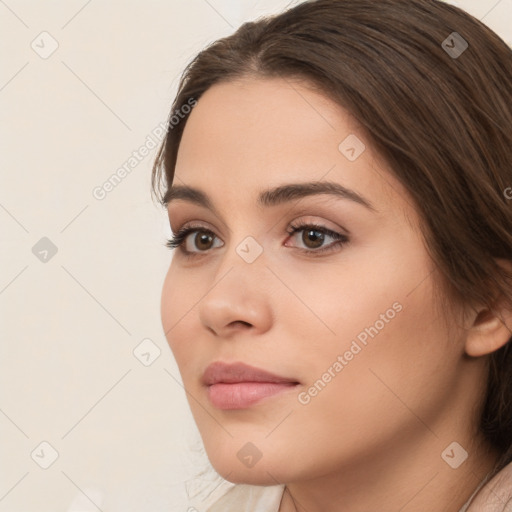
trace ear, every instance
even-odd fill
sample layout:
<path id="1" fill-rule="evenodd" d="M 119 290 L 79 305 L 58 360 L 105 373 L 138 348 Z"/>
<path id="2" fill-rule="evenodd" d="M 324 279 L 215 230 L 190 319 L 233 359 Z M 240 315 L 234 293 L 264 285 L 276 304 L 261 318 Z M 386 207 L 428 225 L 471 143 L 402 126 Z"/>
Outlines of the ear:
<path id="1" fill-rule="evenodd" d="M 489 354 L 503 347 L 512 337 L 512 329 L 506 325 L 512 326 L 512 314 L 510 310 L 506 310 L 498 311 L 486 309 L 482 309 L 475 317 L 473 324 L 466 338 L 465 350 L 468 355 L 473 357 L 477 357 Z"/>
<path id="2" fill-rule="evenodd" d="M 476 310 L 472 317 L 465 344 L 465 351 L 469 356 L 478 357 L 489 354 L 499 349 L 512 339 L 512 305 L 502 295 L 495 300 L 490 309 L 486 306 Z M 512 268 L 510 261 L 499 261 L 509 269 Z"/>

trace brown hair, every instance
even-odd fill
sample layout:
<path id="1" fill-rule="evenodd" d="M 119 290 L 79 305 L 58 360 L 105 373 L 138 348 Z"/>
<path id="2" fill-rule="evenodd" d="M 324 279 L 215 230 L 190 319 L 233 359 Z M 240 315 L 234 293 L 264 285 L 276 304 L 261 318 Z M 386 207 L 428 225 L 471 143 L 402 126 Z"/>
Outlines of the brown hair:
<path id="1" fill-rule="evenodd" d="M 213 84 L 243 78 L 303 78 L 352 114 L 360 124 L 367 139 L 382 156 L 410 195 L 422 221 L 421 228 L 427 248 L 442 278 L 439 282 L 452 304 L 484 304 L 492 310 L 496 296 L 504 296 L 508 308 L 512 300 L 512 273 L 498 263 L 495 259 L 512 260 L 512 205 L 504 191 L 512 185 L 512 51 L 504 41 L 482 23 L 460 9 L 436 0 L 309 0 L 278 15 L 243 24 L 234 34 L 214 42 L 198 54 L 183 72 L 171 113 L 201 96 Z M 494 469 L 493 475 L 512 460 L 512 336 L 507 344 L 487 357 L 489 370 L 484 402 L 480 410 L 479 428 L 484 437 L 501 455 Z M 178 150 L 186 119 L 170 125 L 153 167 L 152 190 L 165 205 L 161 188 L 163 172 L 167 188 L 172 185 Z M 449 50 L 463 50 L 468 46 L 460 55 Z"/>

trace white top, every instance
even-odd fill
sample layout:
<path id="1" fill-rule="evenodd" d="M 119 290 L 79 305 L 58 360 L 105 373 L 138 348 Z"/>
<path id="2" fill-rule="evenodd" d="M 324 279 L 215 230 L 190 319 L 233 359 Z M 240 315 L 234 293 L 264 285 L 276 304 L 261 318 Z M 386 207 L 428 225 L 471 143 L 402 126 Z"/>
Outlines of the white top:
<path id="1" fill-rule="evenodd" d="M 231 488 L 223 495 L 211 506 L 207 510 L 207 512 L 278 512 L 285 485 L 267 486 L 257 486 L 242 484 L 237 484 Z"/>
<path id="2" fill-rule="evenodd" d="M 237 484 L 229 489 L 208 508 L 205 512 L 278 512 L 285 486 L 281 485 L 271 486 L 258 486 L 242 484 Z M 510 463 L 489 481 L 485 478 L 475 490 L 459 512 L 512 512 L 512 463 Z M 482 489 L 478 495 L 476 494 Z M 475 501 L 472 500 L 476 496 Z"/>

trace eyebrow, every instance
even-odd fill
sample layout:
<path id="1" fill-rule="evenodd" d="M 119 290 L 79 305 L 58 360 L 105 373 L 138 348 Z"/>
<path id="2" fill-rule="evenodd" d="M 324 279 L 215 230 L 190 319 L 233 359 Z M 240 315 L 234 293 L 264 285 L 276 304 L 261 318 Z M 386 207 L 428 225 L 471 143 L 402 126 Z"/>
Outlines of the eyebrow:
<path id="1" fill-rule="evenodd" d="M 259 194 L 257 201 L 259 205 L 268 207 L 275 206 L 298 199 L 309 196 L 324 195 L 330 195 L 338 198 L 347 199 L 359 204 L 375 212 L 378 210 L 365 198 L 355 191 L 345 187 L 335 182 L 315 181 L 312 182 L 285 184 L 264 191 Z M 167 207 L 172 201 L 181 200 L 187 201 L 206 208 L 217 214 L 218 213 L 212 202 L 206 193 L 199 189 L 194 187 L 181 185 L 175 185 L 168 189 L 164 196 L 162 204 Z"/>

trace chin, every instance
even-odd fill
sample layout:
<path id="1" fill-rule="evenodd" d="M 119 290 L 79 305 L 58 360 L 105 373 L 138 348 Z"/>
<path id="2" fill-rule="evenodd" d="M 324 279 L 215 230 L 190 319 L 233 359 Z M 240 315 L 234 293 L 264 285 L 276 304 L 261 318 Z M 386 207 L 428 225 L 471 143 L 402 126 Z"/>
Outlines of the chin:
<path id="1" fill-rule="evenodd" d="M 289 480 L 289 466 L 285 460 L 271 460 L 276 456 L 266 459 L 263 453 L 260 459 L 254 451 L 251 461 L 251 446 L 248 444 L 241 449 L 238 448 L 234 449 L 230 448 L 219 451 L 220 447 L 216 445 L 216 449 L 208 449 L 206 450 L 210 463 L 218 474 L 227 481 L 237 484 L 245 484 L 265 486 L 279 485 L 279 484 Z"/>
<path id="2" fill-rule="evenodd" d="M 213 465 L 214 468 L 220 476 L 226 480 L 235 484 L 243 484 L 263 486 L 269 486 L 278 485 L 284 482 L 285 479 L 278 473 L 268 469 L 262 466 L 258 469 L 254 468 L 250 469 L 237 469 L 220 467 Z"/>

